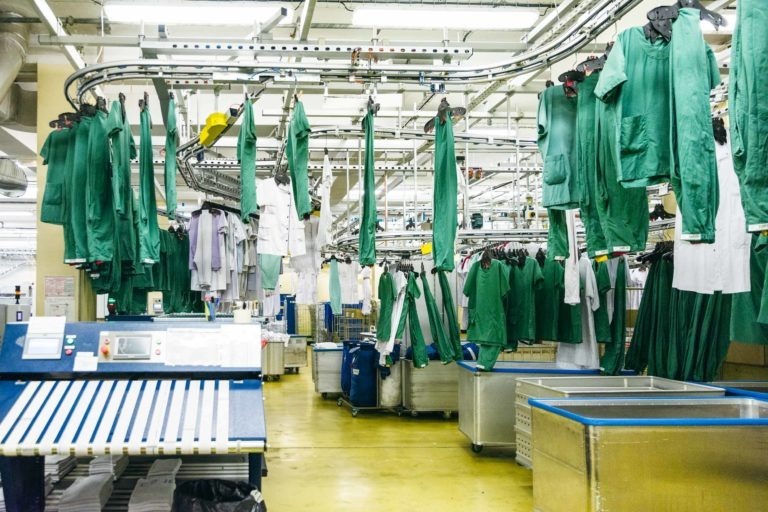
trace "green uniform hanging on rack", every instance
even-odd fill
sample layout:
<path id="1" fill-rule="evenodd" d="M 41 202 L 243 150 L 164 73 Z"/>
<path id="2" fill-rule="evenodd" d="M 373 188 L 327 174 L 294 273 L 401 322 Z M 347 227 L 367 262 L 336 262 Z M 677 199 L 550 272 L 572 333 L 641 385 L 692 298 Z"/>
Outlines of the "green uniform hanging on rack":
<path id="1" fill-rule="evenodd" d="M 379 301 L 379 311 L 377 321 L 377 341 L 388 342 L 390 338 L 393 307 L 396 297 L 395 285 L 393 275 L 386 269 L 379 279 L 377 294 Z"/>
<path id="2" fill-rule="evenodd" d="M 768 297 L 765 292 L 766 288 L 766 267 L 768 263 L 768 237 L 753 235 L 750 256 L 750 277 L 751 287 L 750 292 L 735 294 L 733 296 L 732 312 L 730 326 L 730 340 L 743 343 L 768 345 Z"/>
<path id="3" fill-rule="evenodd" d="M 241 215 L 241 220 L 246 223 L 250 218 L 250 214 L 256 213 L 258 208 L 257 203 L 256 183 L 255 179 L 256 153 L 256 129 L 253 117 L 253 106 L 249 99 L 246 98 L 244 105 L 243 119 L 237 145 L 237 157 L 240 163 L 240 171 L 241 193 L 240 201 Z M 291 182 L 297 187 L 295 177 Z"/>
<path id="4" fill-rule="evenodd" d="M 441 124 L 439 117 L 435 118 L 434 184 L 433 191 L 433 258 L 435 266 L 438 270 L 452 271 L 454 268 L 455 240 L 457 225 L 457 175 L 454 137 L 451 116 L 445 115 L 445 124 Z"/>
<path id="5" fill-rule="evenodd" d="M 177 130 L 176 109 L 175 100 L 171 98 L 168 105 L 165 147 L 165 163 L 164 168 L 166 204 L 167 215 L 169 219 L 175 219 L 177 204 L 176 179 L 177 164 L 176 157 L 176 151 L 179 138 Z"/>
<path id="6" fill-rule="evenodd" d="M 547 208 L 568 209 L 577 208 L 580 200 L 578 178 L 576 171 L 576 151 L 575 142 L 577 107 L 577 99 L 565 95 L 564 87 L 548 87 L 541 94 L 537 115 L 538 135 L 538 146 L 544 162 L 542 193 L 542 205 Z"/>
<path id="7" fill-rule="evenodd" d="M 114 254 L 114 244 L 115 240 L 113 196 L 110 175 L 109 153 L 107 125 L 107 114 L 98 109 L 92 120 L 88 143 L 88 157 L 87 183 L 85 197 L 87 206 L 88 249 L 89 261 L 98 262 L 107 262 L 112 261 Z"/>
<path id="8" fill-rule="evenodd" d="M 330 262 L 329 287 L 330 303 L 333 315 L 340 315 L 342 312 L 341 287 L 338 265 L 338 262 L 334 257 Z"/>
<path id="9" fill-rule="evenodd" d="M 138 242 L 134 222 L 135 214 L 133 196 L 131 185 L 131 160 L 136 158 L 137 154 L 135 143 L 129 124 L 123 116 L 122 107 L 120 101 L 114 101 L 111 106 L 110 112 L 107 122 L 107 130 L 110 141 L 112 168 L 112 191 L 114 206 L 116 214 L 116 234 L 118 242 L 117 249 L 123 262 L 129 262 L 128 268 L 132 267 L 133 263 L 136 259 Z"/>
<path id="10" fill-rule="evenodd" d="M 547 209 L 549 226 L 548 228 L 547 249 L 548 257 L 556 259 L 568 259 L 569 253 L 567 235 L 566 211 L 557 209 Z"/>
<path id="11" fill-rule="evenodd" d="M 375 161 L 374 138 L 374 118 L 373 113 L 369 111 L 364 119 L 363 124 L 365 128 L 365 153 L 363 181 L 364 188 L 363 195 L 363 210 L 359 233 L 359 262 L 361 266 L 374 265 L 376 260 L 375 238 L 377 221 L 375 187 L 374 169 Z"/>
<path id="12" fill-rule="evenodd" d="M 67 169 L 67 153 L 69 146 L 70 137 L 73 133 L 73 129 L 67 128 L 52 131 L 48 136 L 41 150 L 40 154 L 43 159 L 43 164 L 48 166 L 46 178 L 45 190 L 41 206 L 40 221 L 47 223 L 61 225 L 66 224 L 65 180 Z"/>
<path id="13" fill-rule="evenodd" d="M 598 291 L 600 307 L 593 313 L 596 341 L 599 343 L 612 343 L 613 339 L 612 336 L 608 311 L 607 294 L 612 288 L 608 266 L 607 262 L 596 263 L 594 267 L 595 277 Z"/>
<path id="14" fill-rule="evenodd" d="M 531 343 L 537 339 L 536 326 L 536 293 L 542 287 L 543 279 L 541 268 L 535 259 L 526 256 L 523 266 L 518 266 L 517 272 L 512 280 L 514 288 L 511 293 L 517 300 L 517 316 L 515 338 L 520 341 Z"/>
<path id="15" fill-rule="evenodd" d="M 462 349 L 460 338 L 460 331 L 457 317 L 457 313 L 451 289 L 445 271 L 438 271 L 437 273 L 441 294 L 443 309 L 446 319 L 448 329 L 447 332 L 448 339 L 452 346 L 455 360 L 463 360 Z"/>
<path id="16" fill-rule="evenodd" d="M 148 105 L 144 105 L 140 114 L 140 146 L 139 163 L 140 169 L 139 224 L 139 239 L 140 259 L 142 263 L 152 265 L 158 261 L 160 249 L 159 244 L 159 229 L 158 225 L 155 186 L 150 114 Z"/>
<path id="17" fill-rule="evenodd" d="M 507 329 L 505 313 L 505 301 L 510 290 L 509 285 L 509 275 L 505 270 L 502 263 L 496 260 L 491 260 L 487 268 L 483 268 L 481 261 L 474 263 L 466 278 L 463 292 L 469 299 L 469 326 L 467 334 L 467 339 L 480 345 L 481 349 L 478 361 L 478 368 L 489 371 L 493 368 L 500 352 L 507 344 Z"/>
<path id="18" fill-rule="evenodd" d="M 308 140 L 311 130 L 302 102 L 296 100 L 292 119 L 289 129 L 286 147 L 286 153 L 291 175 L 291 181 L 298 217 L 302 221 L 307 215 L 311 214 L 312 210 L 308 187 Z"/>
<path id="19" fill-rule="evenodd" d="M 87 188 L 89 135 L 93 118 L 86 116 L 82 116 L 75 129 L 73 154 L 72 171 L 69 175 L 69 181 L 65 184 L 68 192 L 68 206 L 69 226 L 72 238 L 72 259 L 66 263 L 84 263 L 88 260 L 87 203 L 84 192 Z"/>
<path id="20" fill-rule="evenodd" d="M 428 357 L 426 351 L 426 345 L 421 328 L 416 303 L 416 299 L 420 298 L 421 294 L 415 277 L 415 273 L 409 272 L 407 285 L 405 292 L 405 301 L 404 310 L 401 315 L 396 337 L 401 338 L 405 328 L 407 319 L 409 338 L 412 350 L 412 359 L 415 368 L 422 368 L 428 366 Z"/>
<path id="21" fill-rule="evenodd" d="M 626 293 L 627 267 L 625 258 L 623 257 L 617 262 L 616 279 L 614 287 L 614 299 L 613 316 L 610 324 L 611 330 L 612 343 L 606 344 L 604 353 L 600 360 L 601 372 L 607 375 L 619 375 L 624 366 L 624 360 L 626 337 Z"/>
<path id="22" fill-rule="evenodd" d="M 551 258 L 547 258 L 541 268 L 542 277 L 541 286 L 535 293 L 536 307 L 535 311 L 536 327 L 536 340 L 556 341 L 558 337 L 558 324 L 560 307 L 564 300 L 564 269 L 562 265 Z M 515 296 L 512 292 L 509 296 Z M 518 314 L 514 314 L 515 320 Z M 512 289 L 516 289 L 513 284 Z"/>
<path id="23" fill-rule="evenodd" d="M 431 291 L 426 273 L 422 271 L 421 276 L 422 287 L 428 315 L 430 328 L 433 340 L 436 344 L 441 361 L 445 364 L 452 362 L 455 358 L 452 346 L 446 334 L 435 299 Z"/>

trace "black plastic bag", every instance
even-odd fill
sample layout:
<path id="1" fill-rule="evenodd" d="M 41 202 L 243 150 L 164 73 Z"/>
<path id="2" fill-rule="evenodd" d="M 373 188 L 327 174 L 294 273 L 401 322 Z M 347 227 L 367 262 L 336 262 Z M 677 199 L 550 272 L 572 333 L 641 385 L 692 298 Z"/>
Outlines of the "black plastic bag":
<path id="1" fill-rule="evenodd" d="M 173 512 L 266 512 L 267 508 L 263 498 L 256 487 L 244 482 L 236 482 L 212 479 L 213 480 L 199 480 L 185 482 L 177 486 L 174 495 Z"/>

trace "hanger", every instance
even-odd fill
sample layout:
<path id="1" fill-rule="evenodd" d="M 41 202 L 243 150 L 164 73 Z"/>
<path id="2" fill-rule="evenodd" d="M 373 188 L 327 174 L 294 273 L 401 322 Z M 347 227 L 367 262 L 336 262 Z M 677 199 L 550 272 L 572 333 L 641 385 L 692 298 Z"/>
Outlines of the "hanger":
<path id="1" fill-rule="evenodd" d="M 239 216 L 241 215 L 241 211 L 239 209 L 229 206 L 212 202 L 210 201 L 205 201 L 198 210 L 193 211 L 193 215 L 205 210 L 219 210 L 233 214 Z M 256 213 L 249 214 L 251 218 L 258 219 L 259 217 Z"/>
<path id="2" fill-rule="evenodd" d="M 489 249 L 485 249 L 483 252 L 480 262 L 480 264 L 483 269 L 487 269 L 490 268 L 492 261 L 492 257 Z"/>
<path id="3" fill-rule="evenodd" d="M 542 248 L 539 248 L 535 257 L 540 266 L 543 266 L 545 262 L 546 258 L 546 256 Z"/>
<path id="4" fill-rule="evenodd" d="M 57 129 L 69 128 L 75 123 L 79 121 L 80 117 L 78 113 L 68 112 L 60 113 L 57 119 L 51 120 L 49 123 L 49 127 Z"/>
<path id="5" fill-rule="evenodd" d="M 566 97 L 572 98 L 577 96 L 577 83 L 583 82 L 586 76 L 584 72 L 576 70 L 570 70 L 560 75 L 558 79 L 563 85 Z"/>
<path id="6" fill-rule="evenodd" d="M 99 96 L 97 99 L 96 109 L 105 113 L 108 113 L 107 105 L 107 101 L 105 97 Z"/>
<path id="7" fill-rule="evenodd" d="M 142 112 L 148 109 L 148 102 L 149 96 L 147 92 L 144 92 L 143 97 L 144 98 L 139 100 L 139 108 Z"/>
<path id="8" fill-rule="evenodd" d="M 450 116 L 454 124 L 461 120 L 466 115 L 467 111 L 465 107 L 458 107 L 452 108 L 444 96 L 439 104 L 436 117 L 440 119 L 440 123 L 441 125 L 445 124 L 447 117 Z M 429 133 L 435 128 L 435 118 L 431 118 L 424 126 L 424 132 Z"/>
<path id="9" fill-rule="evenodd" d="M 79 117 L 93 117 L 96 112 L 96 108 L 94 105 L 86 103 L 82 103 L 80 106 L 78 114 L 79 114 Z"/>
<path id="10" fill-rule="evenodd" d="M 126 114 L 125 103 L 126 97 L 121 91 L 118 96 L 119 101 L 121 110 L 121 114 L 123 123 L 125 122 L 126 118 Z"/>
<path id="11" fill-rule="evenodd" d="M 667 43 L 671 40 L 673 23 L 679 16 L 679 10 L 682 8 L 694 8 L 700 10 L 700 19 L 709 22 L 717 29 L 722 26 L 725 26 L 727 22 L 720 14 L 709 10 L 704 7 L 699 0 L 679 0 L 675 4 L 668 6 L 660 6 L 653 9 L 647 13 L 648 23 L 643 27 L 645 36 L 653 42 L 660 38 L 664 39 Z"/>
<path id="12" fill-rule="evenodd" d="M 727 130 L 725 129 L 724 120 L 719 117 L 713 117 L 712 121 L 714 138 L 718 144 L 723 145 L 727 144 Z"/>

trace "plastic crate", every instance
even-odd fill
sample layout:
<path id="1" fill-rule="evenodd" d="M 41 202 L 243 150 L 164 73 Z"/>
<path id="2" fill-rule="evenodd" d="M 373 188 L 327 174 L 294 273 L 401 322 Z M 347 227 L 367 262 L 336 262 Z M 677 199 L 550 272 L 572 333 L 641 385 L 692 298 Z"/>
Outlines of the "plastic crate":
<path id="1" fill-rule="evenodd" d="M 515 427 L 516 433 L 516 451 L 515 458 L 516 462 L 525 467 L 532 468 L 533 446 L 531 433 L 524 430 L 517 426 Z"/>

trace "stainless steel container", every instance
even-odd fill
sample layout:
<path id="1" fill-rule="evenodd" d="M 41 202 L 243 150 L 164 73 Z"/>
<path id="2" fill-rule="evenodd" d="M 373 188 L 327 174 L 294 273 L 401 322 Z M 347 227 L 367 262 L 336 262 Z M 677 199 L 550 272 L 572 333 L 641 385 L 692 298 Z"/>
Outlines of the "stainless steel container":
<path id="1" fill-rule="evenodd" d="M 276 341 L 268 340 L 262 349 L 262 376 L 264 380 L 269 380 L 273 378 L 279 380 L 280 376 L 284 373 L 284 355 L 285 343 L 282 341 Z"/>
<path id="2" fill-rule="evenodd" d="M 747 398 L 718 398 L 614 399 L 596 400 L 580 399 L 531 401 L 534 427 L 534 510 L 538 512 L 638 512 L 657 511 L 696 512 L 709 511 L 752 512 L 765 509 L 768 502 L 768 402 Z"/>
<path id="3" fill-rule="evenodd" d="M 640 376 L 590 376 L 586 377 L 543 377 L 518 379 L 516 391 L 516 418 L 515 427 L 517 438 L 516 461 L 527 467 L 532 467 L 533 445 L 531 410 L 528 399 L 547 398 L 590 397 L 599 398 L 703 396 L 708 397 L 724 396 L 725 391 L 721 388 L 654 377 Z"/>
<path id="4" fill-rule="evenodd" d="M 403 407 L 414 415 L 420 412 L 432 412 L 437 411 L 441 412 L 449 418 L 452 412 L 458 411 L 458 389 L 459 369 L 457 364 L 452 363 L 444 366 L 440 361 L 431 361 L 425 368 L 414 368 L 412 361 L 405 360 L 403 364 L 403 378 L 402 382 L 403 396 Z"/>
<path id="5" fill-rule="evenodd" d="M 720 381 L 710 384 L 713 386 L 723 387 L 728 395 L 735 395 L 746 396 L 763 400 L 768 400 L 768 381 Z"/>
<path id="6" fill-rule="evenodd" d="M 459 413 L 459 429 L 471 440 L 473 452 L 479 453 L 485 445 L 515 446 L 516 442 L 515 423 L 516 413 L 515 402 L 517 378 L 532 377 L 551 375 L 576 376 L 597 375 L 599 370 L 577 370 L 561 369 L 553 362 L 497 362 L 493 370 L 489 372 L 477 370 L 476 361 L 463 361 L 458 363 L 459 369 L 458 409 Z"/>
<path id="7" fill-rule="evenodd" d="M 312 374 L 316 393 L 321 393 L 324 398 L 329 394 L 341 394 L 341 372 L 342 356 L 343 350 L 340 344 L 335 348 L 323 348 L 313 347 Z"/>
<path id="8" fill-rule="evenodd" d="M 307 368 L 307 337 L 303 336 L 296 336 L 292 335 L 284 348 L 284 365 L 286 370 L 295 370 L 298 374 L 299 368 Z"/>

